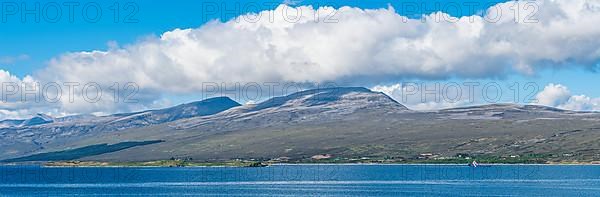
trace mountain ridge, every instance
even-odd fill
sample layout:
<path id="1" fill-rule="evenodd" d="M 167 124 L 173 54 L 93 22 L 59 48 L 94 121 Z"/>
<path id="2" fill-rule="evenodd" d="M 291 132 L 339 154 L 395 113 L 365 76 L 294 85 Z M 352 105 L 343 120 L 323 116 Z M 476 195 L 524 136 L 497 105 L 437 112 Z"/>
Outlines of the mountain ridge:
<path id="1" fill-rule="evenodd" d="M 202 102 L 193 102 L 163 109 L 80 119 L 74 118 L 75 124 L 68 124 L 63 121 L 31 126 L 24 129 L 0 128 L 0 148 L 7 150 L 0 158 L 3 159 L 101 144 L 117 144 L 122 142 L 158 140 L 162 142 L 82 158 L 86 160 L 135 161 L 166 159 L 173 157 L 191 157 L 209 160 L 224 160 L 236 158 L 268 158 L 287 157 L 299 159 L 327 153 L 339 157 L 378 156 L 389 156 L 407 158 L 425 152 L 432 152 L 445 156 L 465 152 L 476 154 L 524 154 L 530 152 L 566 152 L 580 150 L 594 150 L 595 144 L 580 145 L 594 139 L 600 139 L 600 113 L 582 113 L 542 106 L 506 104 L 495 104 L 463 107 L 433 111 L 412 111 L 385 94 L 358 87 L 330 88 L 307 90 L 269 99 L 258 104 L 242 105 L 226 97 L 219 97 L 210 102 L 202 103 L 209 105 L 226 103 L 221 108 L 203 113 L 186 113 Z M 585 140 L 573 141 L 585 136 Z M 60 125 L 57 127 L 47 127 L 47 125 Z M 594 152 L 581 151 L 587 155 Z M 14 138 L 17 142 L 6 140 Z"/>
<path id="2" fill-rule="evenodd" d="M 12 155 L 26 154 L 34 152 L 45 151 L 52 144 L 67 144 L 73 141 L 88 138 L 92 138 L 103 133 L 109 133 L 123 130 L 149 126 L 168 122 L 190 117 L 208 115 L 224 111 L 233 107 L 240 106 L 240 104 L 226 97 L 216 97 L 200 101 L 183 104 L 168 108 L 123 114 L 116 114 L 104 116 L 89 116 L 83 115 L 58 118 L 52 118 L 40 115 L 27 120 L 16 120 L 3 121 L 4 127 L 0 127 L 0 148 L 7 151 L 0 153 L 0 158 Z"/>
<path id="3" fill-rule="evenodd" d="M 330 87 L 332 88 L 312 89 L 296 92 L 288 95 L 275 97 L 266 100 L 257 104 L 250 104 L 242 105 L 230 98 L 225 96 L 214 97 L 202 100 L 185 103 L 169 107 L 158 109 L 153 109 L 135 112 L 119 113 L 101 116 L 89 115 L 82 114 L 62 117 L 58 118 L 54 118 L 48 115 L 39 113 L 28 119 L 8 119 L 0 120 L 0 129 L 2 124 L 19 126 L 21 124 L 26 124 L 22 126 L 30 126 L 51 123 L 55 121 L 62 122 L 73 120 L 91 118 L 114 117 L 122 117 L 154 112 L 167 112 L 174 109 L 188 106 L 192 106 L 219 100 L 222 102 L 229 102 L 233 107 L 254 106 L 246 111 L 256 111 L 276 106 L 282 104 L 282 100 L 284 101 L 289 99 L 316 93 L 323 93 L 316 95 L 317 99 L 311 99 L 316 103 L 311 103 L 314 105 L 322 104 L 323 100 L 331 99 L 337 96 L 352 92 L 361 92 L 379 94 L 387 98 L 391 101 L 398 104 L 400 108 L 407 110 L 412 110 L 382 92 L 376 92 L 364 87 Z M 598 113 L 593 111 L 575 111 L 557 108 L 548 106 L 531 104 L 499 103 L 485 104 L 446 108 L 435 110 L 428 110 L 422 111 L 449 111 L 464 110 L 482 108 L 490 109 L 509 108 L 522 110 L 533 109 L 537 109 L 560 112 L 585 113 Z M 201 116 L 211 114 L 210 112 L 206 114 L 198 114 Z M 24 122 L 32 122 L 27 124 Z"/>

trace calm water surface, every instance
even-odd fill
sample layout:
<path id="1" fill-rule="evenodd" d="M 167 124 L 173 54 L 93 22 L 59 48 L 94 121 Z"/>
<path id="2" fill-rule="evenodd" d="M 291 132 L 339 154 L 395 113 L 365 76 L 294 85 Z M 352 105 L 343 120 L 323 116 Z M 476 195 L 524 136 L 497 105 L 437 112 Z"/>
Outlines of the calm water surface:
<path id="1" fill-rule="evenodd" d="M 194 195 L 217 196 L 600 196 L 600 166 L 587 165 L 498 165 L 486 167 L 471 168 L 463 165 L 278 165 L 262 168 L 47 168 L 32 166 L 0 166 L 0 196 L 110 196 L 114 195 L 127 196 L 177 196 Z"/>

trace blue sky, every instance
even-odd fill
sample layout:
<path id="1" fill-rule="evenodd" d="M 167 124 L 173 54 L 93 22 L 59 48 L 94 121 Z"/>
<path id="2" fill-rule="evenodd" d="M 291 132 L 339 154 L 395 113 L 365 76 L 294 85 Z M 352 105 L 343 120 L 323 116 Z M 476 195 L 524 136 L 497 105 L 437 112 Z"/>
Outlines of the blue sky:
<path id="1" fill-rule="evenodd" d="M 216 1 L 190 0 L 182 0 L 175 3 L 156 3 L 147 1 L 115 0 L 113 1 L 81 1 L 81 5 L 92 2 L 100 4 L 103 11 L 102 19 L 96 23 L 87 22 L 80 16 L 74 16 L 74 22 L 70 22 L 64 15 L 58 23 L 49 22 L 42 20 L 37 24 L 32 16 L 27 16 L 27 22 L 22 22 L 19 15 L 7 16 L 7 22 L 1 24 L 3 29 L 0 33 L 0 43 L 4 43 L 0 49 L 0 57 L 27 55 L 28 59 L 8 64 L 3 64 L 2 68 L 20 77 L 30 74 L 46 66 L 48 60 L 65 52 L 78 51 L 103 50 L 108 48 L 108 43 L 112 41 L 122 44 L 132 43 L 147 36 L 155 36 L 176 28 L 192 28 L 201 26 L 209 19 L 219 18 L 224 21 L 247 12 L 257 12 L 262 10 L 273 9 L 280 1 L 218 1 L 218 4 L 223 4 L 232 8 L 236 5 L 249 5 L 254 2 L 261 7 L 249 6 L 225 13 L 205 14 L 199 11 L 205 6 L 211 5 Z M 394 6 L 400 14 L 416 17 L 420 14 L 428 14 L 437 10 L 443 11 L 455 16 L 468 16 L 486 9 L 490 6 L 503 1 L 469 1 L 465 0 L 447 1 L 393 0 L 395 1 L 377 0 L 362 1 L 356 0 L 330 1 L 310 1 L 294 1 L 296 5 L 331 6 L 337 7 L 344 6 L 353 6 L 363 8 L 384 8 L 390 5 Z M 600 96 L 600 89 L 594 88 L 594 81 L 598 82 L 597 73 L 590 72 L 585 70 L 564 70 L 560 71 L 546 71 L 536 76 L 516 76 L 509 80 L 534 81 L 544 84 L 551 82 L 565 84 L 576 92 L 584 92 L 593 96 Z M 120 5 L 121 22 L 114 22 L 111 7 L 116 3 Z M 414 12 L 401 9 L 406 3 L 424 5 L 426 9 L 418 9 Z M 124 22 L 124 16 L 133 12 L 132 22 Z M 139 10 L 125 9 L 125 5 L 132 2 Z M 477 12 L 473 13 L 464 4 L 469 3 L 476 7 Z M 455 3 L 464 6 L 459 10 L 454 8 Z M 82 10 L 76 10 L 75 14 L 81 14 Z M 61 4 L 68 1 L 54 1 Z M 29 7 L 34 3 L 27 3 Z"/>
<path id="2" fill-rule="evenodd" d="M 48 22 L 42 18 L 38 24 L 32 15 L 26 16 L 27 21 L 22 22 L 20 15 L 8 15 L 0 33 L 0 43 L 4 43 L 0 49 L 0 56 L 18 56 L 24 54 L 29 56 L 29 60 L 2 65 L 4 69 L 9 71 L 18 76 L 22 77 L 44 67 L 48 60 L 65 52 L 99 50 L 107 49 L 107 42 L 114 41 L 123 44 L 132 43 L 146 36 L 155 36 L 177 28 L 192 28 L 201 26 L 209 19 L 219 18 L 224 21 L 245 13 L 246 11 L 255 12 L 271 9 L 283 1 L 252 1 L 248 0 L 234 1 L 181 0 L 176 3 L 157 3 L 149 1 L 113 0 L 109 1 L 80 1 L 81 5 L 76 7 L 74 21 L 70 23 L 65 12 L 58 23 Z M 400 8 L 406 2 L 419 4 L 424 3 L 429 10 L 417 9 L 414 16 L 431 13 L 436 7 L 436 3 L 441 3 L 442 7 L 448 5 L 448 1 L 395 1 L 371 0 L 367 1 L 351 0 L 344 0 L 340 1 L 298 1 L 296 5 L 333 6 L 353 6 L 363 8 L 384 8 L 390 5 Z M 81 7 L 91 2 L 100 4 L 103 12 L 101 19 L 95 23 L 87 22 L 80 16 L 82 12 Z M 204 6 L 212 5 L 215 1 L 232 9 L 237 5 L 246 5 L 257 4 L 261 7 L 251 6 L 241 6 L 232 12 L 206 13 L 201 12 Z M 131 9 L 125 9 L 125 5 L 132 1 L 139 9 L 132 17 L 135 21 L 124 23 L 125 15 L 135 12 Z M 466 7 L 459 11 L 450 7 L 444 11 L 456 16 L 473 15 Z M 121 8 L 121 21 L 115 23 L 111 8 L 117 2 Z M 487 6 L 503 1 L 478 1 L 478 10 L 483 10 Z M 458 4 L 473 1 L 451 1 Z M 53 1 L 60 4 L 73 1 Z M 41 3 L 39 7 L 43 8 L 47 4 Z M 26 6 L 35 6 L 32 1 Z M 92 18 L 95 13 L 90 13 Z"/>
<path id="3" fill-rule="evenodd" d="M 157 39 L 165 33 L 180 29 L 194 29 L 201 28 L 210 20 L 218 19 L 226 21 L 249 12 L 255 13 L 266 10 L 274 10 L 282 1 L 205 1 L 183 0 L 175 3 L 127 0 L 128 1 L 112 0 L 110 1 L 81 1 L 79 7 L 74 8 L 75 14 L 72 22 L 67 19 L 66 10 L 62 11 L 62 18 L 57 22 L 46 22 L 42 16 L 41 22 L 35 22 L 34 16 L 27 15 L 24 22 L 20 15 L 6 15 L 6 10 L 3 10 L 5 16 L 0 33 L 0 61 L 0 69 L 7 71 L 19 78 L 46 74 L 51 60 L 70 53 L 76 54 L 85 51 L 110 51 L 113 43 L 118 43 L 117 48 L 125 48 L 131 45 L 135 46 L 149 39 Z M 509 71 L 504 74 L 496 75 L 487 70 L 482 74 L 453 74 L 431 75 L 419 73 L 405 76 L 393 75 L 392 79 L 378 82 L 371 79 L 366 82 L 360 81 L 350 84 L 371 87 L 377 85 L 391 85 L 405 81 L 444 82 L 459 82 L 472 81 L 509 83 L 518 82 L 522 84 L 532 81 L 540 85 L 540 91 L 549 84 L 560 84 L 569 90 L 568 95 L 584 95 L 593 99 L 600 96 L 600 89 L 594 87 L 600 82 L 597 73 L 588 68 L 595 66 L 587 59 L 577 61 L 578 54 L 567 58 L 567 63 L 543 66 L 531 73 Z M 455 17 L 481 15 L 491 6 L 504 1 L 422 1 L 418 0 L 404 1 L 375 0 L 363 1 L 356 0 L 340 1 L 290 1 L 285 2 L 293 6 L 311 5 L 315 7 L 330 6 L 337 8 L 348 6 L 364 9 L 374 9 L 394 7 L 396 13 L 414 19 L 439 11 L 450 14 Z M 197 94 L 184 91 L 174 93 L 160 94 L 158 99 L 153 100 L 149 103 L 156 103 L 163 99 L 169 100 L 169 105 L 196 100 Z M 89 14 L 92 12 L 83 12 L 81 7 L 91 3 L 99 4 L 102 14 L 98 22 L 87 22 L 81 13 Z M 208 5 L 219 5 L 217 12 L 210 12 L 205 10 Z M 119 14 L 118 22 L 114 20 L 114 5 L 118 5 Z M 154 97 L 155 89 L 149 89 L 141 93 L 147 93 L 146 97 Z M 35 2 L 24 1 L 19 5 L 35 6 Z M 419 5 L 418 10 L 408 10 L 407 5 Z M 224 8 L 233 8 L 240 4 L 242 8 L 224 12 Z M 133 14 L 130 21 L 124 21 L 127 14 Z M 582 65 L 568 66 L 568 64 L 591 64 L 593 65 Z M 351 80 L 362 75 L 350 75 Z M 475 6 L 474 10 L 468 9 L 467 5 Z M 40 2 L 42 7 L 47 6 L 47 2 Z M 68 1 L 55 1 L 60 5 Z M 456 5 L 462 6 L 457 10 Z M 546 58 L 539 61 L 548 61 Z M 544 7 L 539 8 L 545 12 Z M 479 61 L 473 58 L 473 62 Z"/>

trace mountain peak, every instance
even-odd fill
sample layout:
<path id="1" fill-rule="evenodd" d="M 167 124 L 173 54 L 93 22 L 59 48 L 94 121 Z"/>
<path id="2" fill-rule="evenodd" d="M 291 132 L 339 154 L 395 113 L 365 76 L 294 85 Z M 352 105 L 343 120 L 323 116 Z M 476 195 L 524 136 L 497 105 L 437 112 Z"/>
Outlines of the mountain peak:
<path id="1" fill-rule="evenodd" d="M 37 117 L 41 118 L 45 120 L 49 121 L 54 119 L 52 116 L 41 113 L 37 113 L 36 116 Z"/>
<path id="2" fill-rule="evenodd" d="M 397 109 L 408 110 L 407 108 L 384 94 L 379 92 L 375 92 L 363 87 L 334 87 L 332 88 L 323 88 L 306 90 L 279 97 L 272 98 L 260 103 L 249 109 L 249 111 L 257 111 L 269 108 L 288 106 L 302 107 L 329 106 L 336 104 L 340 107 L 339 105 L 356 105 L 356 107 L 369 104 L 393 107 Z"/>
<path id="3" fill-rule="evenodd" d="M 181 106 L 189 105 L 187 106 L 194 105 L 225 105 L 230 106 L 228 105 L 235 106 L 240 106 L 240 104 L 228 97 L 224 96 L 219 96 L 221 97 L 214 97 L 203 100 L 180 105 Z"/>
<path id="4" fill-rule="evenodd" d="M 243 125 L 247 128 L 254 126 L 263 126 L 283 124 L 297 124 L 301 122 L 342 120 L 352 116 L 356 117 L 361 114 L 378 114 L 382 115 L 398 113 L 409 111 L 406 107 L 380 92 L 375 92 L 363 87 L 338 87 L 334 88 L 323 88 L 306 90 L 279 97 L 274 97 L 262 102 L 228 110 L 225 112 L 209 117 L 200 117 L 183 120 L 170 125 L 175 128 L 182 129 L 195 127 L 206 124 L 221 125 L 225 123 L 231 127 Z M 223 130 L 222 126 L 218 127 Z"/>
<path id="5" fill-rule="evenodd" d="M 40 113 L 39 113 L 35 116 L 22 122 L 21 125 L 22 126 L 31 126 L 45 124 L 54 122 L 54 118 L 48 115 Z"/>
<path id="6" fill-rule="evenodd" d="M 120 129 L 124 128 L 144 126 L 147 125 L 158 124 L 187 118 L 211 115 L 221 112 L 234 107 L 240 106 L 240 104 L 227 97 L 215 97 L 199 101 L 183 104 L 168 108 L 147 111 L 128 114 L 126 116 L 120 115 L 121 118 L 111 122 L 111 127 L 115 127 Z"/>

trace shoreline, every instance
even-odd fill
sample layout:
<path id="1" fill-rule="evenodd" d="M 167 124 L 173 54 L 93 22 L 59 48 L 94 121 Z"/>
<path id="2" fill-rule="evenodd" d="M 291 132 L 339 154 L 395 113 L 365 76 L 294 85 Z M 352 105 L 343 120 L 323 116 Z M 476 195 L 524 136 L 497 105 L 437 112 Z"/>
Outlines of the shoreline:
<path id="1" fill-rule="evenodd" d="M 205 162 L 191 163 L 175 165 L 162 163 L 157 161 L 147 162 L 132 162 L 128 163 L 124 162 L 107 162 L 85 161 L 62 161 L 58 162 L 20 163 L 0 163 L 0 166 L 34 166 L 52 168 L 70 167 L 99 168 L 229 168 L 247 167 L 249 168 L 275 166 L 467 166 L 467 163 L 427 163 L 423 162 L 405 163 L 344 163 L 342 162 L 338 163 L 324 162 L 320 163 L 316 162 L 296 163 L 257 162 Z M 568 162 L 530 163 L 480 163 L 481 167 L 490 166 L 596 166 L 596 165 L 600 166 L 600 162 L 595 161 L 591 162 Z"/>
<path id="2" fill-rule="evenodd" d="M 289 165 L 287 166 L 300 165 L 394 165 L 405 166 L 409 165 L 418 166 L 465 166 L 469 164 L 446 163 L 300 163 L 296 164 L 286 163 L 278 163 L 276 164 L 271 164 L 274 166 L 284 166 Z M 548 166 L 563 165 L 600 165 L 600 163 L 542 163 L 538 164 L 528 163 L 480 163 L 481 166 L 499 166 L 522 165 L 540 165 L 544 166 L 544 165 Z"/>

